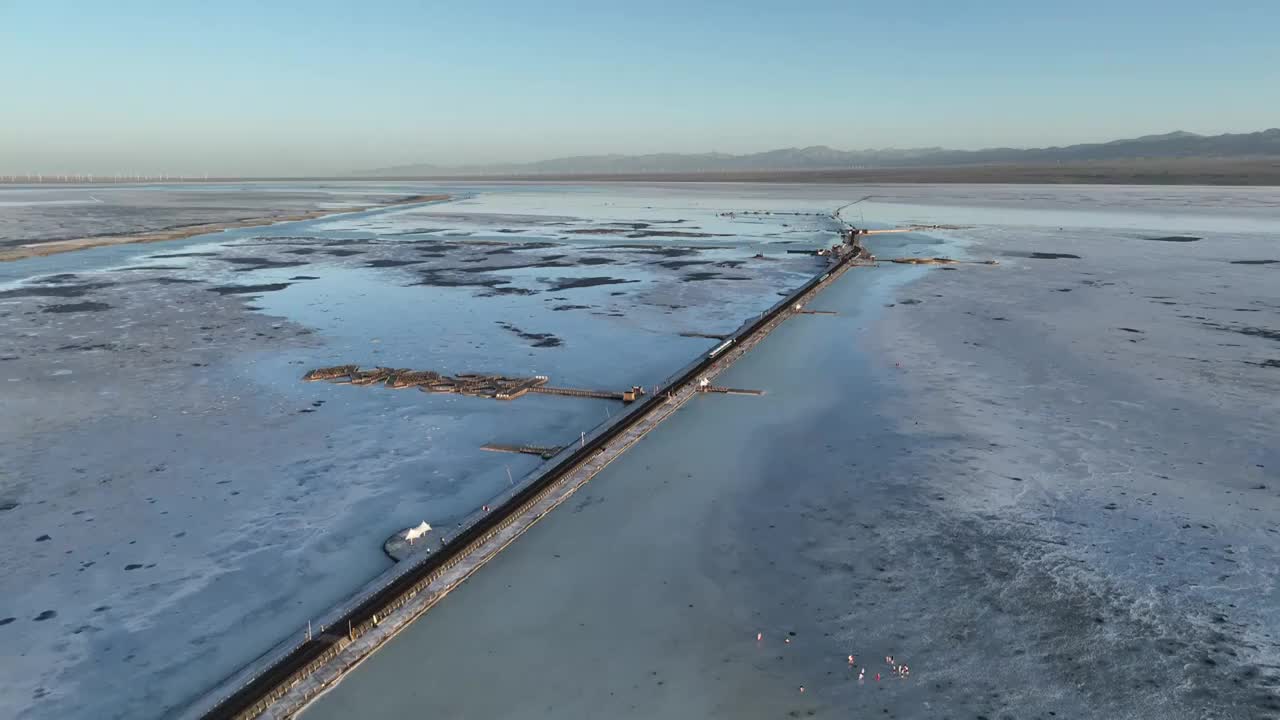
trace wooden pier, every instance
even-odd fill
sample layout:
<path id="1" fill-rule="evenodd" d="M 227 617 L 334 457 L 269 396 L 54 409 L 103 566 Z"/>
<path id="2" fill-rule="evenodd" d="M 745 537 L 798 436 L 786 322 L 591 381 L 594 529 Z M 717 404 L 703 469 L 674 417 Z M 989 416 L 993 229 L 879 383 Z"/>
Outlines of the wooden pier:
<path id="1" fill-rule="evenodd" d="M 621 392 L 585 389 L 554 387 L 541 385 L 529 389 L 529 392 L 542 394 L 589 398 L 612 400 L 627 403 L 632 402 L 644 394 L 643 390 L 637 386 Z"/>
<path id="2" fill-rule="evenodd" d="M 494 452 L 505 452 L 509 453 L 537 455 L 545 459 L 549 459 L 559 453 L 563 448 L 558 446 L 514 445 L 492 443 L 488 443 L 481 446 L 481 449 Z"/>
<path id="3" fill-rule="evenodd" d="M 738 395 L 763 396 L 765 392 L 761 390 L 735 388 L 709 385 L 699 387 L 699 392 Z"/>
<path id="4" fill-rule="evenodd" d="M 393 389 L 416 388 L 421 391 L 432 393 L 451 393 L 502 400 L 513 400 L 531 393 L 612 400 L 629 404 L 644 396 L 644 390 L 639 386 L 617 391 L 556 387 L 547 386 L 548 376 L 541 375 L 528 378 L 518 378 L 496 375 L 466 373 L 451 377 L 437 372 L 380 367 L 364 370 L 357 365 L 342 365 L 311 370 L 302 379 L 309 382 L 324 381 L 332 383 L 365 386 L 381 385 Z"/>

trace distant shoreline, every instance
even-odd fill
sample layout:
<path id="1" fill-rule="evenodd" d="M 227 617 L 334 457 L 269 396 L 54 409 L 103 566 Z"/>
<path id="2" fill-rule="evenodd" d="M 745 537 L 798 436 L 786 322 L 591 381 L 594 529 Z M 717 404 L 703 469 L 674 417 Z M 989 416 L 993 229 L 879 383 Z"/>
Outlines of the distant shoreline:
<path id="1" fill-rule="evenodd" d="M 1195 158 L 1049 164 L 987 165 L 845 169 L 688 172 L 677 173 L 476 175 L 389 176 L 359 176 L 345 179 L 384 181 L 411 180 L 497 182 L 691 182 L 834 184 L 1046 184 L 1187 185 L 1234 186 L 1280 186 L 1280 156 L 1247 160 Z"/>
<path id="2" fill-rule="evenodd" d="M 383 203 L 347 208 L 317 210 L 289 215 L 253 218 L 175 227 L 162 230 L 114 235 L 107 235 L 29 243 L 0 251 L 0 262 L 5 262 L 75 251 L 97 247 L 139 243 L 150 243 L 181 239 L 233 229 L 263 226 L 281 223 L 309 220 L 331 215 L 359 212 L 394 206 L 449 200 L 452 196 L 445 194 L 411 196 Z"/>
<path id="3" fill-rule="evenodd" d="M 184 179 L 181 184 L 240 182 L 365 182 L 380 183 L 406 181 L 489 182 L 633 182 L 852 184 L 1007 184 L 1052 185 L 1069 184 L 1254 186 L 1280 186 L 1280 156 L 1263 156 L 1252 158 L 1175 158 L 1057 163 L 954 165 L 946 166 L 681 172 L 612 173 L 476 174 L 294 176 L 220 177 L 200 180 Z M 145 185 L 154 183 L 102 181 L 95 182 L 46 180 L 42 186 L 74 185 L 85 186 Z M 30 182 L 0 181 L 0 185 L 41 186 Z"/>

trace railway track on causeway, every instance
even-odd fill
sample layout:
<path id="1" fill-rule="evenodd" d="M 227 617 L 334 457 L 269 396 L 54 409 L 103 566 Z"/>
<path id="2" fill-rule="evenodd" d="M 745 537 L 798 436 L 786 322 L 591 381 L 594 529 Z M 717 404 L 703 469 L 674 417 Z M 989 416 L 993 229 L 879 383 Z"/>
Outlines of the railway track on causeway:
<path id="1" fill-rule="evenodd" d="M 178 717 L 194 720 L 244 720 L 261 717 L 289 718 L 428 609 L 471 574 L 691 398 L 697 396 L 699 380 L 715 376 L 797 311 L 810 297 L 858 263 L 862 249 L 855 244 L 824 271 L 748 322 L 708 353 L 676 373 L 653 394 L 636 401 L 610 423 L 553 456 L 537 476 L 494 500 L 487 510 L 469 515 L 460 528 L 442 538 L 443 545 L 431 553 L 402 561 L 345 604 L 331 611 L 315 631 L 280 644 L 188 706 Z M 847 225 L 836 212 L 832 217 L 843 228 Z"/>

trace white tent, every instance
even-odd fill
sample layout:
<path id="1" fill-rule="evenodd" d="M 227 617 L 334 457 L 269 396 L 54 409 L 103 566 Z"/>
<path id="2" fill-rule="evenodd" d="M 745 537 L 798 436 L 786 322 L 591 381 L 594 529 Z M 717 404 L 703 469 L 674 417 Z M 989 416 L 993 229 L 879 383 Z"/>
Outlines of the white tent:
<path id="1" fill-rule="evenodd" d="M 417 539 L 428 533 L 432 528 L 427 522 L 423 521 L 420 525 L 409 529 L 405 532 L 404 539 L 411 544 Z"/>

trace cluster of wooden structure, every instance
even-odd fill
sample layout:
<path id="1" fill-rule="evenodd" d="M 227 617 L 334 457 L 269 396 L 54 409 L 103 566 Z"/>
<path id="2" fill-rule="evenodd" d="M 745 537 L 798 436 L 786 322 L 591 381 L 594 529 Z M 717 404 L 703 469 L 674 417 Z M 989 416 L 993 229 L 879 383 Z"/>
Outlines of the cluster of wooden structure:
<path id="1" fill-rule="evenodd" d="M 544 459 L 550 459 L 564 449 L 560 446 L 516 445 L 494 443 L 488 443 L 481 446 L 481 449 L 493 452 L 503 452 L 521 454 L 529 454 L 538 456 Z"/>
<path id="2" fill-rule="evenodd" d="M 713 393 L 739 395 L 760 396 L 764 395 L 764 391 L 755 389 L 747 389 L 708 385 L 699 386 L 698 391 L 704 393 Z"/>
<path id="3" fill-rule="evenodd" d="M 312 370 L 302 377 L 304 381 L 326 381 L 337 384 L 364 385 L 381 385 L 394 389 L 418 388 L 422 392 L 449 393 L 511 401 L 528 393 L 534 393 L 615 400 L 626 403 L 633 402 L 645 394 L 643 388 L 636 386 L 620 391 L 551 387 L 547 385 L 548 376 L 540 375 L 529 378 L 517 378 L 500 375 L 468 373 L 450 376 L 433 371 L 377 367 L 362 370 L 359 365 L 342 365 Z"/>

